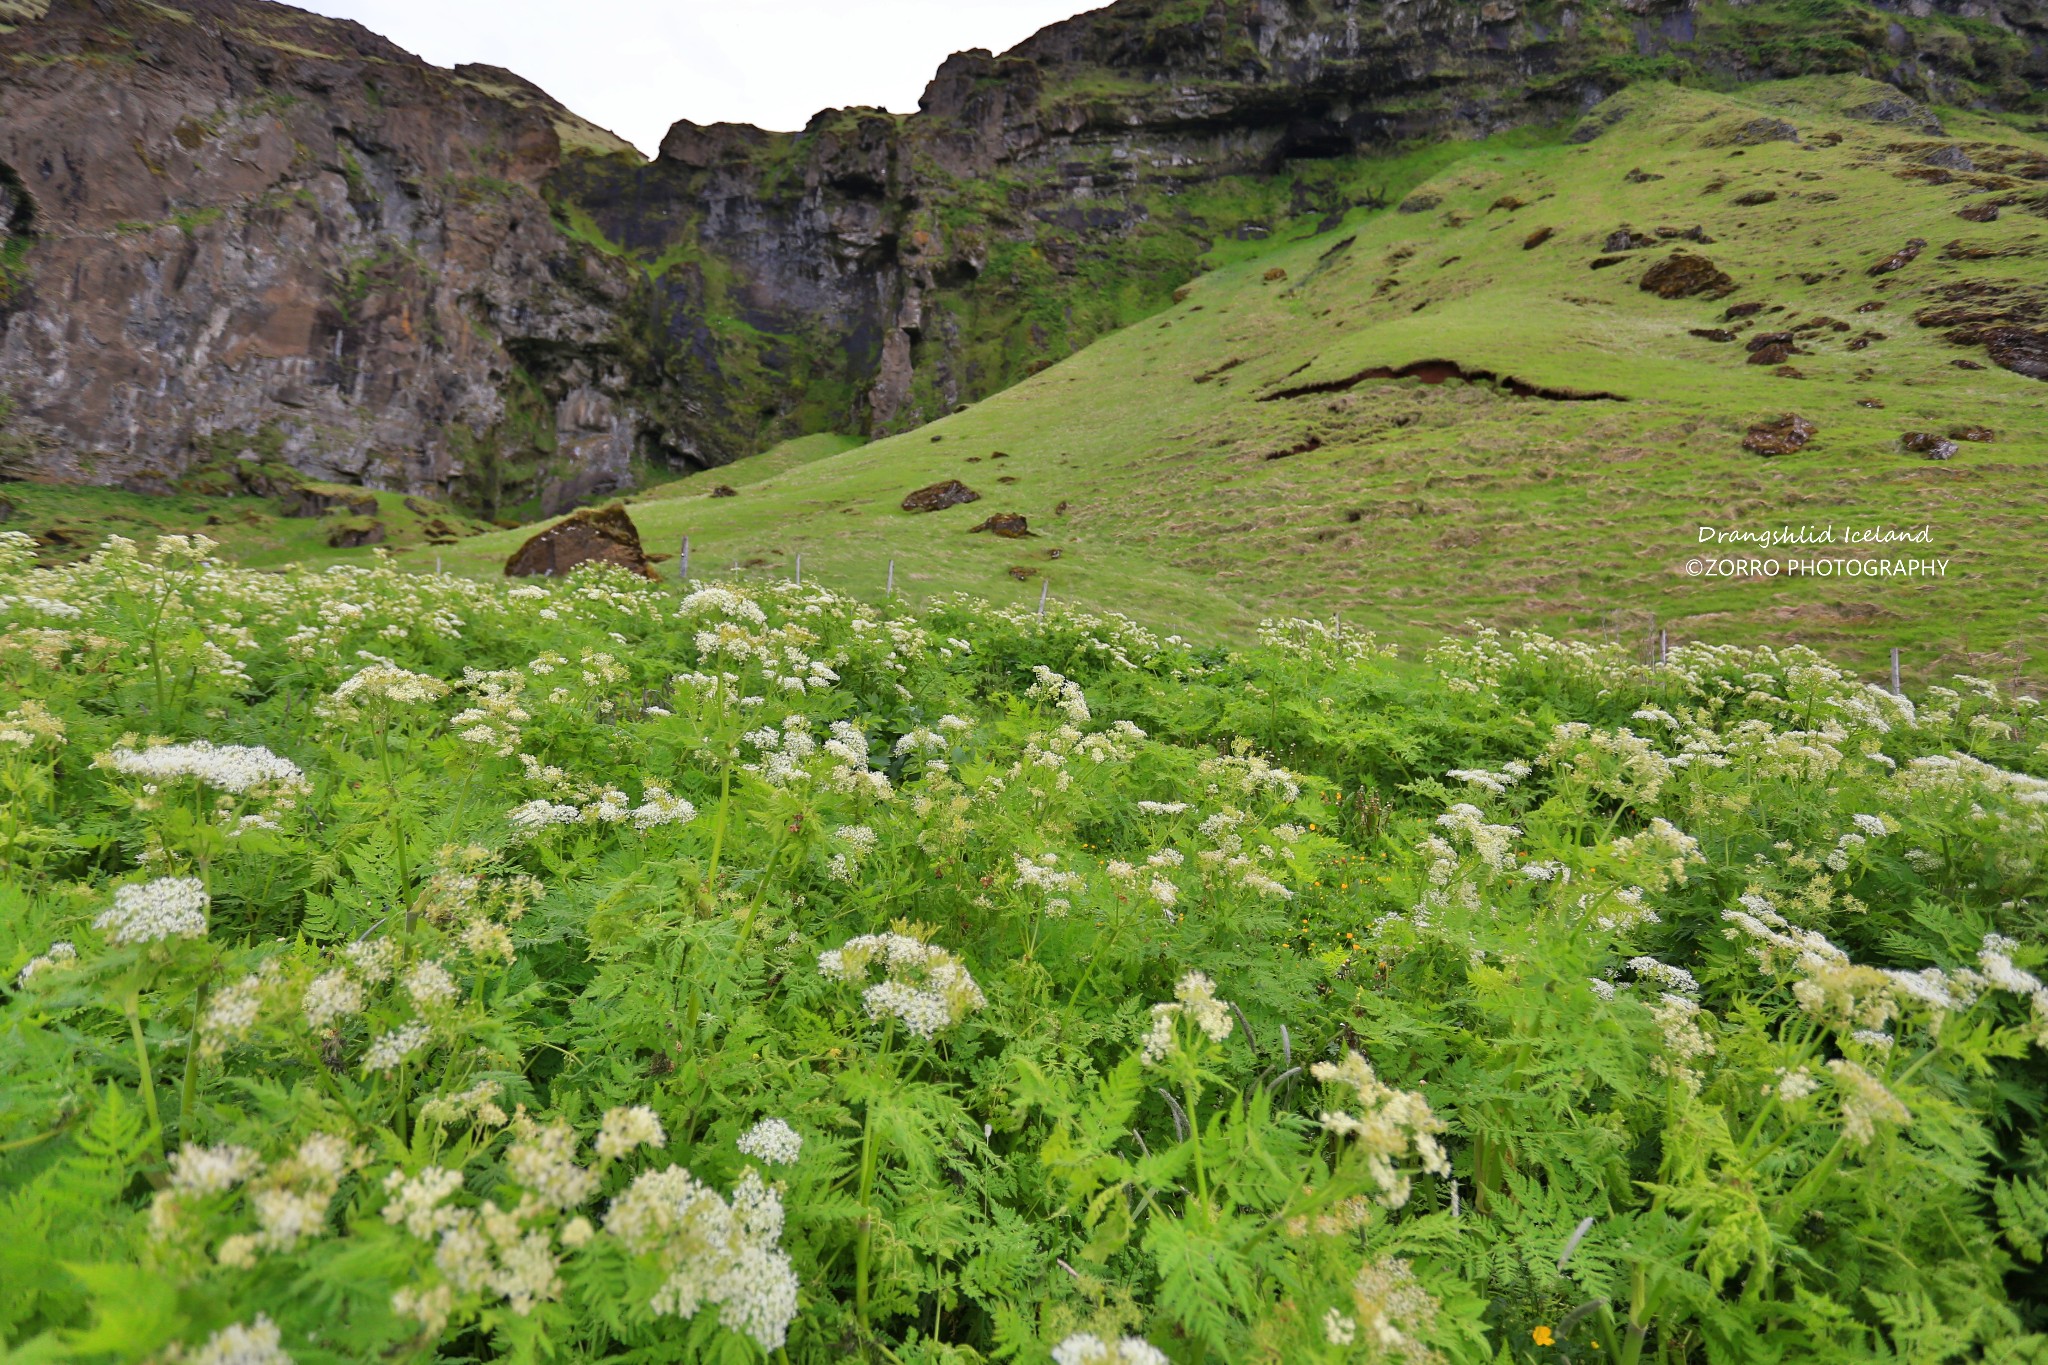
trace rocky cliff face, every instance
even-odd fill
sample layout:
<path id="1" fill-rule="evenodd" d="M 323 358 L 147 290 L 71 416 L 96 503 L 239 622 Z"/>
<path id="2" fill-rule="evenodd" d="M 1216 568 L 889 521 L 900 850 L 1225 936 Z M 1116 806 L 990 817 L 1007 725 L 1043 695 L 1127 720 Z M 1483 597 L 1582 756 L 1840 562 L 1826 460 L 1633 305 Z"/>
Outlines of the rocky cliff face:
<path id="1" fill-rule="evenodd" d="M 910 117 L 860 109 L 823 112 L 798 134 L 678 123 L 649 166 L 585 160 L 565 164 L 548 183 L 615 251 L 651 267 L 634 305 L 661 403 L 689 402 L 668 424 L 689 431 L 697 458 L 718 458 L 823 424 L 890 433 L 987 394 L 1158 308 L 1219 240 L 1332 227 L 1342 211 L 1385 190 L 1375 158 L 1417 142 L 1478 137 L 1518 126 L 1569 120 L 1631 81 L 1647 77 L 1731 83 L 1819 71 L 1850 71 L 1890 80 L 1926 100 L 2026 105 L 2048 81 L 2048 7 L 2039 0 L 1915 0 L 1895 15 L 1845 0 L 1785 6 L 1694 5 L 1690 0 L 1549 0 L 1126 0 L 1050 27 L 1002 57 L 978 50 L 949 58 Z"/>
<path id="2" fill-rule="evenodd" d="M 2048 83 L 2048 0 L 1916 0 L 1894 13 L 1846 0 L 1736 6 L 1671 0 L 1126 0 L 1048 28 L 1008 54 L 958 53 L 937 72 L 915 115 L 827 110 L 799 134 L 678 123 L 649 164 L 506 71 L 431 68 L 357 27 L 250 0 L 0 0 L 0 169 L 0 382 L 13 409 L 13 462 L 41 474 L 153 488 L 204 462 L 273 455 L 318 475 L 552 510 L 621 485 L 633 456 L 711 465 L 805 430 L 899 431 L 994 390 L 1157 308 L 1220 240 L 1321 229 L 1385 188 L 1375 157 L 1406 145 L 1569 119 L 1635 78 L 1743 81 L 1822 70 L 1873 74 L 1926 99 L 2026 106 Z"/>
<path id="3" fill-rule="evenodd" d="M 609 341 L 628 286 L 621 264 L 564 237 L 537 189 L 564 159 L 564 140 L 602 138 L 516 78 L 483 68 L 440 72 L 357 27 L 269 5 L 193 0 L 176 7 L 133 0 L 59 0 L 44 13 L 20 12 L 0 43 L 0 203 L 10 233 L 0 323 L 0 382 L 12 411 L 14 472 L 158 490 L 203 463 L 279 459 L 317 477 L 494 500 L 600 491 L 625 482 L 637 427 Z"/>

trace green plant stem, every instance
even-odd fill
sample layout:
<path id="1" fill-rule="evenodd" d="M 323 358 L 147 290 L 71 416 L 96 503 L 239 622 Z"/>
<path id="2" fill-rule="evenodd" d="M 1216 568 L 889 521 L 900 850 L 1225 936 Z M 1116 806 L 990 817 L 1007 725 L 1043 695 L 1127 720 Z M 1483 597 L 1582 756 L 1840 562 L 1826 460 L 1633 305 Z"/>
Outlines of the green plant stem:
<path id="1" fill-rule="evenodd" d="M 731 762 L 729 758 L 721 769 L 721 789 L 718 808 L 714 819 L 713 840 L 706 879 L 706 887 L 715 886 L 729 814 L 731 775 Z"/>
<path id="2" fill-rule="evenodd" d="M 199 1050 L 199 1034 L 203 1008 L 207 992 L 206 984 L 203 980 L 195 991 L 192 1016 L 188 1037 L 179 1111 L 181 1140 L 187 1133 L 196 1093 L 197 1069 Z"/>
<path id="3" fill-rule="evenodd" d="M 856 1312 L 864 1330 L 868 1323 L 870 1257 L 874 1214 L 871 1199 L 877 1160 L 874 1139 L 874 1103 L 871 1098 L 864 1107 L 863 1130 L 858 1201 L 862 1211 L 856 1245 Z M 885 1028 L 883 1040 L 877 1059 L 878 1066 L 885 1064 L 893 1038 L 893 1018 Z"/>
<path id="4" fill-rule="evenodd" d="M 405 925 L 409 944 L 416 926 L 417 913 L 412 892 L 412 883 L 397 785 L 392 765 L 388 735 L 389 717 L 379 720 L 379 750 L 380 764 L 390 801 L 389 815 L 398 865 L 401 893 L 406 912 Z"/>
<path id="5" fill-rule="evenodd" d="M 409 1119 L 411 1076 L 411 1069 L 409 1060 L 402 1060 L 399 1067 L 398 1078 L 398 1100 L 394 1127 L 402 1142 L 410 1142 Z"/>
<path id="6" fill-rule="evenodd" d="M 146 1112 L 153 1130 L 159 1155 L 165 1153 L 164 1136 L 156 1095 L 152 1069 L 145 1037 L 139 1016 L 139 992 L 131 990 L 124 1001 L 124 1013 L 129 1024 L 131 1037 L 139 1070 L 139 1081 Z"/>
<path id="7" fill-rule="evenodd" d="M 1192 1081 L 1183 1081 L 1183 1094 L 1187 1109 L 1187 1116 L 1193 1148 L 1193 1162 L 1196 1178 L 1198 1199 L 1206 1217 L 1209 1209 L 1209 1195 L 1202 1149 L 1202 1131 L 1198 1120 L 1194 1085 Z"/>
<path id="8" fill-rule="evenodd" d="M 870 1202 L 875 1168 L 873 1105 L 871 1101 L 866 1107 L 863 1131 L 858 1202 L 862 1210 L 856 1244 L 856 1311 L 863 1328 L 868 1324 L 869 1304 L 869 1276 L 873 1213 Z"/>
<path id="9" fill-rule="evenodd" d="M 1082 974 L 1069 996 L 1065 1008 L 1071 1010 L 1078 1001 L 1083 990 L 1092 978 L 1096 966 L 1115 944 L 1125 921 L 1119 920 L 1111 929 L 1108 937 L 1091 956 Z"/>

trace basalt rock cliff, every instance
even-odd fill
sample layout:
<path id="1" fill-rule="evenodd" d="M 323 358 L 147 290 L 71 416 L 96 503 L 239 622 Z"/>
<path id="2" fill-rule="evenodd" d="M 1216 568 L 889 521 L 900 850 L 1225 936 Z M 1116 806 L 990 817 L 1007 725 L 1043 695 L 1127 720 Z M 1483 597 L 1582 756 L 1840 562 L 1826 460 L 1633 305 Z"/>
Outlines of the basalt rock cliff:
<path id="1" fill-rule="evenodd" d="M 806 430 L 899 431 L 986 394 L 1159 307 L 1221 241 L 1331 228 L 1351 206 L 1387 197 L 1382 157 L 1417 144 L 1569 122 L 1637 78 L 1730 83 L 1827 70 L 1867 73 L 1928 101 L 2034 108 L 2048 84 L 2048 0 L 1913 0 L 1893 11 L 1850 0 L 1694 4 L 1681 0 L 1126 0 L 1050 27 L 1008 53 L 966 52 L 947 60 L 910 116 L 860 108 L 822 112 L 800 133 L 677 123 L 650 162 L 508 71 L 433 68 L 357 26 L 250 0 L 0 0 L 0 270 L 0 388 L 9 472 L 156 489 L 203 467 L 282 461 L 319 477 L 455 495 L 486 509 L 556 510 L 629 483 L 637 460 L 713 465 Z"/>

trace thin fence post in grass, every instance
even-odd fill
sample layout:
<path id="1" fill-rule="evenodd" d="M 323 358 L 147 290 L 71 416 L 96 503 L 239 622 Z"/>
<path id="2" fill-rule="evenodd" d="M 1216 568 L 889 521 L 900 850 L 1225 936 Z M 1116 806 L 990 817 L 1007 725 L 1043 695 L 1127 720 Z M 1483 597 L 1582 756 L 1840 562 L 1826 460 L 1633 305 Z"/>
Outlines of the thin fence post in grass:
<path id="1" fill-rule="evenodd" d="M 1900 671 L 1900 659 L 1901 651 L 1899 647 L 1890 647 L 1890 669 L 1891 689 L 1895 697 L 1903 696 Z"/>
<path id="2" fill-rule="evenodd" d="M 437 577 L 443 575 L 442 556 L 437 552 L 435 561 L 436 565 L 435 573 Z"/>
<path id="3" fill-rule="evenodd" d="M 689 536 L 685 534 L 682 538 L 680 549 L 679 581 L 687 581 L 689 577 L 689 567 L 691 540 Z"/>
<path id="4" fill-rule="evenodd" d="M 799 552 L 795 557 L 794 576 L 794 580 L 795 584 L 800 586 L 802 581 L 802 556 Z"/>
<path id="5" fill-rule="evenodd" d="M 1668 660 L 1668 630 L 1659 630 L 1658 661 L 1661 666 Z"/>
<path id="6" fill-rule="evenodd" d="M 1037 613 L 1040 620 L 1044 617 L 1047 598 L 1049 591 L 1049 579 L 1042 582 L 1040 599 Z"/>
<path id="7" fill-rule="evenodd" d="M 887 579 L 884 596 L 893 598 L 894 584 L 894 561 L 892 557 L 888 562 Z"/>

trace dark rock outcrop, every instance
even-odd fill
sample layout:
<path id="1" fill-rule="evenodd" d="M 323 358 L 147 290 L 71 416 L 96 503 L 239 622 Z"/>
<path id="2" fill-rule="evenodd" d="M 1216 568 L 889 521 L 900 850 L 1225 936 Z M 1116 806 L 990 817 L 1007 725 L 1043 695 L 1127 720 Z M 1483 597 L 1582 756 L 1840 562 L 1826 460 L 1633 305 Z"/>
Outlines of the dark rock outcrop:
<path id="1" fill-rule="evenodd" d="M 289 518 L 318 518 L 337 511 L 360 516 L 374 515 L 378 509 L 378 500 L 374 494 L 352 492 L 345 488 L 300 485 L 283 489 L 278 495 L 280 515 Z"/>
<path id="2" fill-rule="evenodd" d="M 615 565 L 652 580 L 659 578 L 642 546 L 636 527 L 622 505 L 613 504 L 597 509 L 581 509 L 526 541 L 506 562 L 505 576 L 562 576 L 580 564 L 593 562 Z"/>
<path id="3" fill-rule="evenodd" d="M 1900 446 L 1904 451 L 1919 454 L 1930 460 L 1943 461 L 1952 459 L 1960 451 L 1956 442 L 1933 432 L 1905 432 L 1900 439 Z"/>
<path id="4" fill-rule="evenodd" d="M 1676 253 L 1652 266 L 1643 274 L 1639 288 L 1665 299 L 1677 299 L 1698 296 L 1721 298 L 1734 291 L 1737 286 L 1730 276 L 1719 269 L 1707 258 L 1683 252 Z"/>
<path id="5" fill-rule="evenodd" d="M 957 479 L 949 479 L 914 491 L 903 498 L 901 509 L 908 512 L 931 512 L 978 501 L 981 495 Z"/>
<path id="6" fill-rule="evenodd" d="M 1002 538 L 1025 538 L 1031 536 L 1026 515 L 1014 513 L 995 513 L 974 527 L 970 528 L 970 533 L 987 532 Z"/>
<path id="7" fill-rule="evenodd" d="M 1874 277 L 1899 271 L 1916 259 L 1925 248 L 1927 244 L 1924 239 L 1914 238 L 1893 253 L 1869 267 L 1867 274 Z"/>
<path id="8" fill-rule="evenodd" d="M 1982 336 L 1992 360 L 2007 370 L 2038 380 L 2048 380 L 2048 331 L 2011 326 L 1984 329 Z"/>
<path id="9" fill-rule="evenodd" d="M 607 138 L 507 72 L 436 69 L 356 25 L 252 0 L 61 0 L 0 36 L 0 154 L 12 235 L 32 238 L 0 314 L 0 382 L 12 396 L 15 427 L 38 441 L 37 476 L 138 486 L 252 449 L 321 479 L 495 501 L 526 496 L 556 468 L 583 496 L 626 481 L 635 425 L 608 345 L 625 273 L 558 230 L 539 191 L 570 140 Z M 41 5 L 7 7 L 17 21 Z"/>
<path id="10" fill-rule="evenodd" d="M 1744 448 L 1760 455 L 1773 456 L 1793 453 L 1805 447 L 1818 432 L 1817 426 L 1809 420 L 1795 414 L 1785 414 L 1772 421 L 1753 425 L 1748 431 L 1742 443 Z"/>

